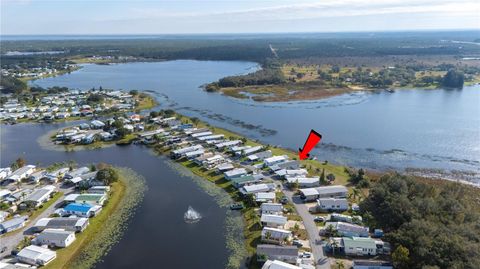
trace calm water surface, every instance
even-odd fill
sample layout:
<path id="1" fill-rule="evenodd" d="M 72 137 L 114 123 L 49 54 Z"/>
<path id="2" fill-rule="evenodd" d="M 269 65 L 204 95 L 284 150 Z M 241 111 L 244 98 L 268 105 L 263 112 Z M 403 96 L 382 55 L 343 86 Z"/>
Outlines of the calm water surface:
<path id="1" fill-rule="evenodd" d="M 462 90 L 404 90 L 393 93 L 384 92 L 370 93 L 359 92 L 316 101 L 277 103 L 258 103 L 248 100 L 237 100 L 201 90 L 199 86 L 230 74 L 238 74 L 252 71 L 259 67 L 254 63 L 243 62 L 194 61 L 183 60 L 154 63 L 133 63 L 113 65 L 87 65 L 75 73 L 35 81 L 34 84 L 46 87 L 58 85 L 82 89 L 101 86 L 105 88 L 149 90 L 161 101 L 161 107 L 170 107 L 190 116 L 196 116 L 213 124 L 231 129 L 267 143 L 295 149 L 302 145 L 310 129 L 314 129 L 323 134 L 323 143 L 314 153 L 318 158 L 345 165 L 378 169 L 432 168 L 454 171 L 469 171 L 468 179 L 480 183 L 480 86 L 467 87 Z"/>

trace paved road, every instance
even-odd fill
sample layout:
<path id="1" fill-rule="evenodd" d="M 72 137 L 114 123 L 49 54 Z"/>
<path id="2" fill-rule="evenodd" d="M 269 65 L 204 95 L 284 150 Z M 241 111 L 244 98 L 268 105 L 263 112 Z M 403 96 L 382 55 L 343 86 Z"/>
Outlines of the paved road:
<path id="1" fill-rule="evenodd" d="M 4 235 L 0 237 L 0 244 L 2 248 L 7 246 L 7 250 L 0 254 L 0 259 L 10 255 L 11 251 L 15 248 L 26 235 L 32 234 L 31 229 L 34 224 L 41 218 L 45 218 L 52 214 L 63 202 L 65 195 L 63 194 L 58 200 L 34 219 L 29 219 L 24 227 L 20 229 Z M 66 189 L 61 189 L 62 192 L 65 193 Z"/>
<path id="2" fill-rule="evenodd" d="M 314 221 L 313 215 L 309 212 L 307 207 L 298 196 L 293 196 L 293 192 L 287 189 L 282 190 L 288 198 L 294 205 L 298 213 L 302 219 L 306 230 L 308 234 L 312 250 L 313 255 L 317 264 L 316 269 L 330 269 L 330 260 L 325 256 L 321 238 L 319 235 L 318 229 Z"/>

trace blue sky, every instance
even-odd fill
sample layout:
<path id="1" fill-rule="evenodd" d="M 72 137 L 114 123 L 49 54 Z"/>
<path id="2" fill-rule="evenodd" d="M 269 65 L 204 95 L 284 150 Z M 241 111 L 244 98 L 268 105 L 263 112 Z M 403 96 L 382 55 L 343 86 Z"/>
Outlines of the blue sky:
<path id="1" fill-rule="evenodd" d="M 312 32 L 373 31 L 448 29 L 480 29 L 480 0 L 458 0 L 454 1 L 436 0 L 329 0 L 315 1 L 299 0 L 295 1 L 277 0 L 268 1 L 260 0 L 226 0 L 209 1 L 197 0 L 143 1 L 125 0 L 121 1 L 105 0 L 57 0 L 53 1 L 37 0 L 1 0 L 1 35 L 16 34 L 160 34 L 183 33 L 225 33 Z"/>

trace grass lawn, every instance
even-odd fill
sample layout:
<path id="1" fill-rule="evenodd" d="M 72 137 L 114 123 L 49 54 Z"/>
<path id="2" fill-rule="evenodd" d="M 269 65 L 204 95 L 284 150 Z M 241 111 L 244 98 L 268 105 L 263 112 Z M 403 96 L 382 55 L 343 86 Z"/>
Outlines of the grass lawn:
<path id="1" fill-rule="evenodd" d="M 71 265 L 74 259 L 78 257 L 83 248 L 94 238 L 98 236 L 99 233 L 101 233 L 104 226 L 108 225 L 108 219 L 114 213 L 126 190 L 126 184 L 121 180 L 112 184 L 111 189 L 111 195 L 106 205 L 98 215 L 90 219 L 87 228 L 82 232 L 76 234 L 76 239 L 69 247 L 60 249 L 57 250 L 57 258 L 43 268 L 45 269 L 52 268 L 71 268 Z"/>
<path id="2" fill-rule="evenodd" d="M 63 192 L 56 192 L 50 200 L 43 204 L 42 208 L 39 208 L 35 211 L 34 211 L 30 217 L 30 219 L 33 219 L 37 217 L 42 213 L 48 208 L 54 204 L 59 198 L 63 196 Z"/>

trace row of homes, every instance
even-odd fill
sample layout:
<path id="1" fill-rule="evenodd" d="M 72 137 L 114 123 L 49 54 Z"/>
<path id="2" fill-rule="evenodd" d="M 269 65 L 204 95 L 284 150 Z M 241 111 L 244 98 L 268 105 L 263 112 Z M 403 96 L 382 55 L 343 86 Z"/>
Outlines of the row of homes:
<path id="1" fill-rule="evenodd" d="M 269 261 L 281 262 L 299 269 L 300 264 L 304 268 L 314 268 L 309 264 L 304 264 L 298 247 L 291 244 L 294 238 L 292 233 L 287 226 L 288 219 L 284 214 L 283 205 L 277 201 L 276 192 L 279 191 L 277 184 L 271 179 L 266 179 L 265 170 L 270 174 L 281 174 L 291 176 L 303 176 L 307 174 L 305 169 L 300 168 L 300 163 L 285 156 L 276 156 L 263 146 L 254 146 L 246 145 L 241 140 L 231 139 L 226 139 L 225 135 L 213 133 L 210 129 L 178 125 L 170 128 L 162 133 L 159 140 L 172 149 L 170 152 L 171 158 L 178 160 L 189 160 L 205 169 L 221 175 L 235 187 L 240 195 L 245 199 L 254 201 L 259 206 L 260 222 L 262 226 L 261 237 L 261 243 L 257 247 L 257 261 L 265 262 L 265 266 L 269 266 Z M 297 169 L 300 173 L 292 173 Z"/>
<path id="2" fill-rule="evenodd" d="M 30 103 L 26 103 L 22 100 L 11 97 L 4 103 L 0 107 L 0 120 L 9 121 L 15 121 L 19 119 L 42 120 L 48 122 L 58 119 L 66 119 L 72 117 L 87 117 L 107 111 L 113 110 L 120 111 L 128 111 L 134 109 L 138 100 L 127 92 L 118 91 L 98 90 L 81 91 L 75 90 L 70 90 L 66 92 L 45 95 L 33 105 Z M 89 99 L 92 95 L 101 96 L 101 102 L 93 102 Z"/>

